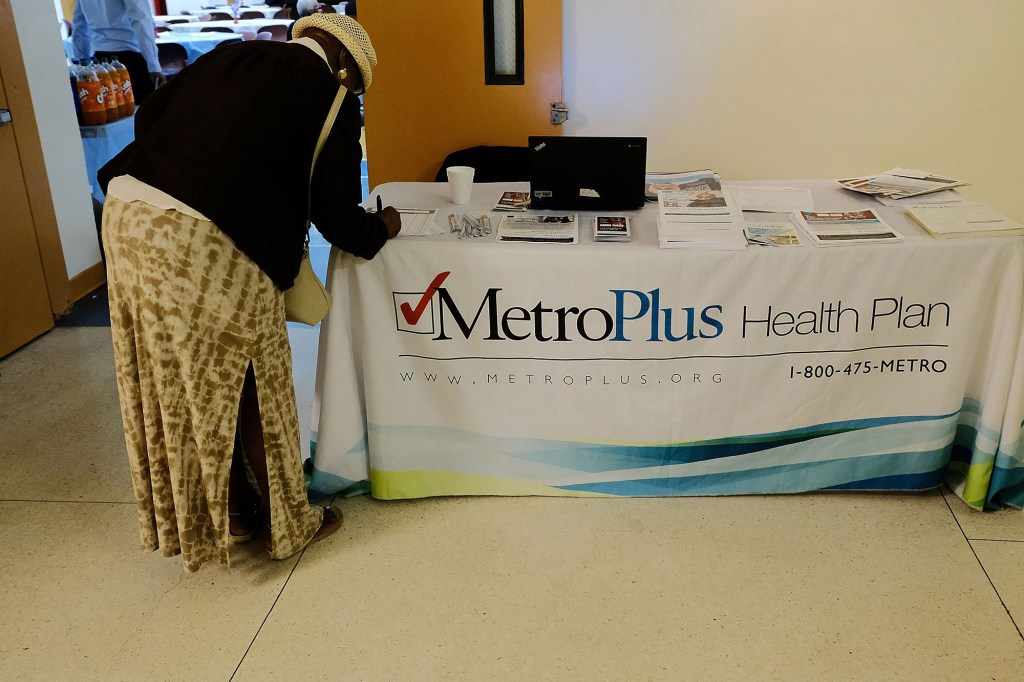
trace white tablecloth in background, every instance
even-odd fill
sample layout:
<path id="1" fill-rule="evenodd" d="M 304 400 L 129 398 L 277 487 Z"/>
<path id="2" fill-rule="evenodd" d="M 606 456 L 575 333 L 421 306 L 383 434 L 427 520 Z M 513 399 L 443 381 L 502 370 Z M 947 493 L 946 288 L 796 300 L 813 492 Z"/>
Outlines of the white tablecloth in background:
<path id="1" fill-rule="evenodd" d="M 242 39 L 240 35 L 233 33 L 220 32 L 188 33 L 162 32 L 156 39 L 156 44 L 169 43 L 176 43 L 185 47 L 189 63 L 193 62 L 200 56 L 211 50 L 221 43 L 226 42 L 236 42 Z M 66 55 L 68 59 L 74 59 L 74 52 L 72 40 L 68 38 L 63 41 Z"/>
<path id="2" fill-rule="evenodd" d="M 213 27 L 228 28 L 235 32 L 248 31 L 256 32 L 263 27 L 273 25 L 289 26 L 292 22 L 291 20 L 277 19 L 255 19 L 243 20 L 239 19 L 237 23 L 232 20 L 221 20 L 202 22 L 193 22 L 185 24 L 171 24 L 167 26 L 175 33 L 189 33 L 202 32 L 204 28 Z"/>
<path id="3" fill-rule="evenodd" d="M 1024 415 L 1024 237 L 933 240 L 902 213 L 825 181 L 752 183 L 809 187 L 817 210 L 875 209 L 907 237 L 905 243 L 793 248 L 751 247 L 741 252 L 658 249 L 653 203 L 632 215 L 635 239 L 629 244 L 593 243 L 589 214 L 581 216 L 581 244 L 497 244 L 492 238 L 398 237 L 369 262 L 334 250 L 327 274 L 335 306 L 321 327 L 314 423 L 314 489 L 329 492 L 371 484 L 375 497 L 395 498 L 437 495 L 705 495 L 794 492 L 821 489 L 925 489 L 946 481 L 974 507 L 1024 504 L 1024 460 L 1019 447 Z M 441 223 L 450 211 L 487 212 L 504 189 L 528 189 L 527 184 L 477 185 L 468 208 L 449 205 L 446 183 L 390 183 L 377 188 L 387 205 L 440 209 Z"/>
<path id="4" fill-rule="evenodd" d="M 104 196 L 97 182 L 97 174 L 98 170 L 134 140 L 134 116 L 129 116 L 109 124 L 98 126 L 80 126 L 80 130 L 85 158 L 87 174 L 90 184 L 90 190 L 93 197 L 100 202 L 104 202 Z"/>
<path id="5" fill-rule="evenodd" d="M 179 21 L 194 22 L 199 20 L 199 17 L 194 15 L 154 15 L 154 23 L 157 25 L 167 25 L 167 22 L 172 21 Z"/>
<path id="6" fill-rule="evenodd" d="M 166 0 L 166 5 L 168 13 L 173 14 L 179 14 L 183 12 L 188 12 L 194 15 L 216 11 L 230 13 L 230 7 L 226 5 L 211 7 L 206 6 L 210 4 L 208 0 Z M 255 4 L 251 7 L 243 7 L 241 11 L 254 10 L 264 11 L 269 17 L 282 8 L 261 4 Z"/>
<path id="7" fill-rule="evenodd" d="M 237 42 L 242 40 L 242 36 L 236 33 L 216 32 L 192 33 L 183 33 L 170 32 L 161 34 L 156 40 L 157 44 L 166 43 L 177 43 L 184 47 L 188 56 L 188 62 L 191 63 L 220 44 L 226 42 Z"/>
<path id="8" fill-rule="evenodd" d="M 240 8 L 240 13 L 255 11 L 262 13 L 265 18 L 272 18 L 283 7 L 275 7 L 264 5 L 260 6 L 244 7 Z M 231 14 L 231 7 L 224 5 L 207 9 L 197 10 L 200 12 L 223 12 Z"/>

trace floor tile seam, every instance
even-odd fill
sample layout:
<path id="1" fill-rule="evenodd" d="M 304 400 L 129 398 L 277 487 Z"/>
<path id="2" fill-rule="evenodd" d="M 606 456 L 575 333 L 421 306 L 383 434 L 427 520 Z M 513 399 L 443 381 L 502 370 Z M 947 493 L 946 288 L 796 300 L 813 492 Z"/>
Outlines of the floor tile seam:
<path id="1" fill-rule="evenodd" d="M 972 541 L 968 540 L 972 551 L 982 570 L 1008 617 L 1015 628 L 1022 641 L 1024 641 L 1024 633 L 1007 606 L 1003 598 L 976 551 L 973 545 Z"/>
<path id="2" fill-rule="evenodd" d="M 972 541 L 968 536 L 952 508 L 947 498 L 943 494 L 942 498 L 950 512 L 956 524 L 964 538 L 970 550 L 978 564 L 1010 622 L 1014 627 L 1022 641 L 1024 641 L 1024 634 L 1011 613 L 998 589 L 995 585 L 984 564 L 978 555 Z"/>
<path id="3" fill-rule="evenodd" d="M 996 538 L 974 537 L 968 537 L 968 540 L 972 542 L 993 542 L 1016 543 L 1024 543 L 1024 540 L 1020 539 L 1008 539 Z"/>
<path id="4" fill-rule="evenodd" d="M 229 678 L 228 682 L 232 682 L 240 669 L 244 661 L 269 618 L 274 608 L 281 597 L 287 585 L 295 571 L 301 559 L 301 554 L 292 567 L 274 600 L 260 624 L 233 672 Z"/>
<path id="5" fill-rule="evenodd" d="M 300 553 L 292 568 L 289 572 L 278 594 L 268 610 L 268 611 L 242 656 L 228 681 L 232 682 L 243 664 L 245 659 L 272 613 L 303 558 L 308 545 Z M 332 506 L 337 498 L 337 494 L 333 494 L 327 507 Z"/>

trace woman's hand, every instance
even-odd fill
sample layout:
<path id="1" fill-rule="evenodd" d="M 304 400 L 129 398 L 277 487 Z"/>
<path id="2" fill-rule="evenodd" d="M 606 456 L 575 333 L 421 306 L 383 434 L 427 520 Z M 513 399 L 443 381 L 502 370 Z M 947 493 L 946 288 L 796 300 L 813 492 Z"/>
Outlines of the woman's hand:
<path id="1" fill-rule="evenodd" d="M 378 215 L 384 222 L 387 229 L 389 239 L 398 235 L 401 229 L 401 218 L 399 212 L 394 208 L 389 206 L 382 209 Z"/>

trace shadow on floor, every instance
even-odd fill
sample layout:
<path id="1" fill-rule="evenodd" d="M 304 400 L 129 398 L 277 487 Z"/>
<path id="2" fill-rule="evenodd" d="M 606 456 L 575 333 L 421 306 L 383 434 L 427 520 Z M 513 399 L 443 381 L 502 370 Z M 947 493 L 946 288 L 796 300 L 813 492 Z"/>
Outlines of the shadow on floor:
<path id="1" fill-rule="evenodd" d="M 55 321 L 55 327 L 110 327 L 109 304 L 106 285 L 105 284 L 73 304 L 71 312 Z"/>

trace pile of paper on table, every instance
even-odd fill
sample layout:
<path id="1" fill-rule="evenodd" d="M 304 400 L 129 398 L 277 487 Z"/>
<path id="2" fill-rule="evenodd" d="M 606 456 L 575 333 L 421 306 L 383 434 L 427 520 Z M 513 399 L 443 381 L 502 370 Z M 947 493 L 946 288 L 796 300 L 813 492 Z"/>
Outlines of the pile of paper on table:
<path id="1" fill-rule="evenodd" d="M 987 205 L 982 203 L 962 203 L 958 204 L 908 206 L 906 213 L 935 237 L 940 239 L 991 236 L 1024 236 L 1024 226 Z"/>
<path id="2" fill-rule="evenodd" d="M 817 246 L 839 246 L 852 244 L 891 243 L 903 241 L 903 237 L 870 208 L 856 211 L 803 211 L 793 214 L 797 221 Z"/>
<path id="3" fill-rule="evenodd" d="M 935 174 L 915 169 L 894 168 L 882 173 L 870 176 L 836 180 L 840 185 L 847 189 L 874 196 L 880 200 L 901 200 L 947 190 L 966 185 L 966 181 L 939 176 Z"/>
<path id="4" fill-rule="evenodd" d="M 682 248 L 716 250 L 741 250 L 746 248 L 747 243 L 744 233 L 744 222 L 742 213 L 729 191 L 722 188 L 721 180 L 716 172 L 705 170 L 674 178 L 674 189 L 659 189 L 657 193 L 659 206 L 658 225 L 659 242 L 662 248 Z"/>

